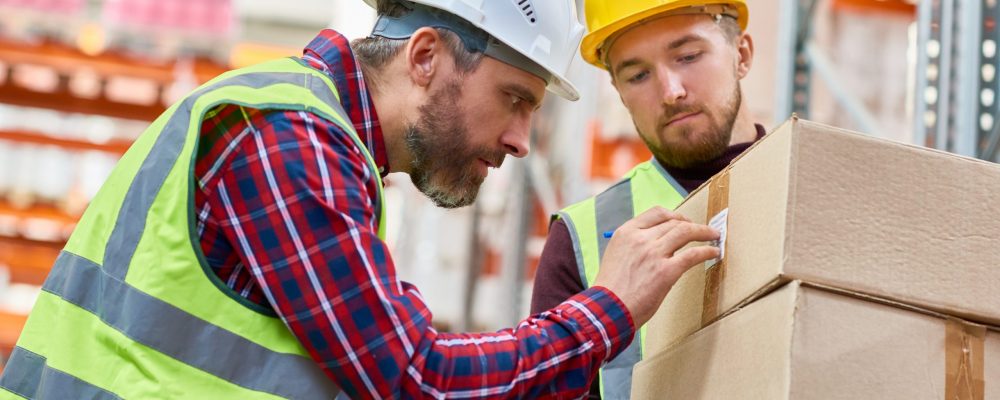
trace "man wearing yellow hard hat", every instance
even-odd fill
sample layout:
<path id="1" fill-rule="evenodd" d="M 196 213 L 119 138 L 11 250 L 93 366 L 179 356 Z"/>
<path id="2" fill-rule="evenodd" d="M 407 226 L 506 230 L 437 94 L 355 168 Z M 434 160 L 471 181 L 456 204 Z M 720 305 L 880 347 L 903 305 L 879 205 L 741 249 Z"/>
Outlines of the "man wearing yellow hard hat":
<path id="1" fill-rule="evenodd" d="M 751 68 L 754 52 L 752 37 L 745 32 L 749 15 L 745 0 L 585 0 L 585 16 L 589 31 L 582 41 L 581 54 L 586 61 L 608 72 L 641 137 L 654 155 L 653 159 L 636 166 L 619 182 L 602 193 L 561 210 L 554 218 L 538 269 L 532 301 L 532 313 L 544 311 L 593 285 L 602 261 L 616 255 L 604 252 L 614 232 L 624 223 L 654 205 L 672 209 L 679 205 L 689 192 L 720 171 L 765 133 L 764 128 L 754 123 L 744 102 L 740 84 Z M 642 358 L 640 334 L 623 353 L 603 367 L 592 388 L 592 397 L 600 396 L 606 399 L 627 399 L 630 395 L 632 366 Z M 632 315 L 636 325 L 644 321 Z"/>

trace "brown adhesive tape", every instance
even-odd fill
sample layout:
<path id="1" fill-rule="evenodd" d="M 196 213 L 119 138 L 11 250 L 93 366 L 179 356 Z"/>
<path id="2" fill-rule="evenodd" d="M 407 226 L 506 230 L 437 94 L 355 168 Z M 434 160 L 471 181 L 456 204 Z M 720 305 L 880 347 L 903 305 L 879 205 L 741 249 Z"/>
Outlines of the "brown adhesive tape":
<path id="1" fill-rule="evenodd" d="M 720 313 L 719 306 L 719 295 L 725 276 L 727 265 L 725 256 L 706 271 L 706 278 L 704 291 L 701 323 L 702 327 L 706 326 L 716 319 Z M 712 179 L 709 185 L 709 197 L 707 215 L 708 220 L 727 208 L 729 199 L 729 170 L 727 169 Z"/>
<path id="2" fill-rule="evenodd" d="M 983 400 L 985 383 L 984 378 L 984 344 L 986 333 L 986 327 L 954 319 L 946 320 L 945 361 L 946 380 L 945 385 L 945 400 Z"/>

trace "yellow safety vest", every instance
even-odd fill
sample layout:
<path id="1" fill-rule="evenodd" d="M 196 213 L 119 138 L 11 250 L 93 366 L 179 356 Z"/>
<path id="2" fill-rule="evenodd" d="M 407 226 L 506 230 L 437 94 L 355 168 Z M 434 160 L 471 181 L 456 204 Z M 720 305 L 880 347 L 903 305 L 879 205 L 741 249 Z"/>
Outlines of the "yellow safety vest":
<path id="1" fill-rule="evenodd" d="M 331 399 L 339 393 L 337 386 L 325 375 L 279 317 L 270 309 L 254 304 L 230 290 L 207 265 L 196 233 L 193 200 L 195 154 L 203 115 L 220 104 L 238 104 L 249 108 L 307 111 L 341 127 L 351 135 L 376 177 L 377 168 L 341 106 L 337 89 L 327 76 L 296 58 L 286 58 L 226 73 L 202 86 L 162 114 L 134 143 L 91 203 L 53 267 L 0 380 L 0 398 L 54 398 L 139 399 L 162 398 L 207 399 Z M 379 180 L 379 235 L 384 238 L 384 208 Z"/>

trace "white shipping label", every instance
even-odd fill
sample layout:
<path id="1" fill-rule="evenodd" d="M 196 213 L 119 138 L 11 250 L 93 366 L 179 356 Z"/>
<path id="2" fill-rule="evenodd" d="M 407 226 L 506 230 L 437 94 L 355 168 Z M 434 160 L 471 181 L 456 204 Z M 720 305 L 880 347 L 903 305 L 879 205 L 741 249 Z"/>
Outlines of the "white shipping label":
<path id="1" fill-rule="evenodd" d="M 720 233 L 720 239 L 714 242 L 713 244 L 720 249 L 720 255 L 718 259 L 709 260 L 705 265 L 706 270 L 716 265 L 718 261 L 724 259 L 725 255 L 727 233 L 728 217 L 729 208 L 726 208 L 711 218 L 709 225 L 712 228 L 716 230 Z"/>

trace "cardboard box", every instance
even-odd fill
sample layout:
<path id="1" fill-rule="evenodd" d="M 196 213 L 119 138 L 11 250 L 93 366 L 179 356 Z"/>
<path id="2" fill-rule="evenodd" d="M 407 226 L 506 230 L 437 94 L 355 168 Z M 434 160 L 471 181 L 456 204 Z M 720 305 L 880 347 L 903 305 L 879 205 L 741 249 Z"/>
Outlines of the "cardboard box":
<path id="1" fill-rule="evenodd" d="M 708 223 L 720 210 L 728 210 L 724 261 L 713 268 L 694 267 L 677 282 L 652 320 L 646 325 L 645 354 L 653 354 L 703 327 L 720 316 L 790 280 L 801 280 L 873 295 L 987 324 L 1000 325 L 1000 214 L 1000 165 L 938 151 L 886 141 L 794 118 L 760 141 L 727 169 L 690 195 L 678 210 L 696 222 Z"/>
<path id="2" fill-rule="evenodd" d="M 805 286 L 795 281 L 714 323 L 668 349 L 637 364 L 633 373 L 632 399 L 845 399 L 1000 399 L 1000 335 L 986 328 Z"/>

